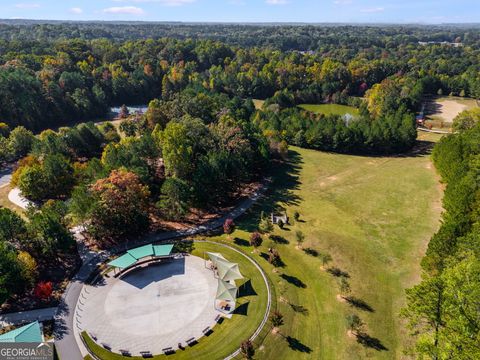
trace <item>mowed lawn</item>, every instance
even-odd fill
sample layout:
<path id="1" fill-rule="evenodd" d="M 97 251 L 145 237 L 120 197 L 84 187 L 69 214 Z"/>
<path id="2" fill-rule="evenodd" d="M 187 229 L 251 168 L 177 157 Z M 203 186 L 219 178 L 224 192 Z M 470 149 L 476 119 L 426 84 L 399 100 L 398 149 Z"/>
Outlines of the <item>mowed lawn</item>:
<path id="1" fill-rule="evenodd" d="M 229 239 L 242 246 L 256 228 L 261 209 L 268 215 L 271 209 L 285 208 L 290 217 L 296 209 L 301 213 L 300 221 L 281 229 L 275 227 L 274 235 L 279 237 L 276 244 L 266 238 L 259 252 L 251 255 L 265 268 L 275 287 L 279 310 L 285 315 L 285 323 L 280 329 L 280 334 L 269 334 L 256 353 L 256 359 L 401 359 L 408 337 L 398 313 L 404 304 L 404 289 L 419 281 L 420 271 L 419 264 L 431 236 L 438 229 L 441 209 L 441 191 L 433 166 L 426 155 L 415 157 L 367 157 L 332 154 L 292 147 L 288 164 L 276 166 L 272 184 L 265 200 L 237 222 L 237 229 Z M 365 303 L 364 309 L 355 308 L 337 299 L 339 292 L 338 279 L 323 270 L 320 257 L 311 255 L 296 247 L 295 234 L 300 229 L 307 237 L 302 247 L 331 254 L 333 261 L 329 264 L 349 273 L 351 294 Z M 350 313 L 356 313 L 365 321 L 367 332 L 376 343 L 376 349 L 358 344 L 354 338 L 348 337 L 345 316 Z M 269 247 L 277 247 L 285 265 L 276 271 L 262 256 Z M 213 239 L 228 241 L 224 235 Z M 252 252 L 251 248 L 244 245 L 245 252 Z"/>
<path id="2" fill-rule="evenodd" d="M 302 104 L 298 106 L 308 111 L 320 114 L 329 115 L 346 115 L 344 114 L 358 115 L 358 109 L 350 106 L 337 104 Z"/>

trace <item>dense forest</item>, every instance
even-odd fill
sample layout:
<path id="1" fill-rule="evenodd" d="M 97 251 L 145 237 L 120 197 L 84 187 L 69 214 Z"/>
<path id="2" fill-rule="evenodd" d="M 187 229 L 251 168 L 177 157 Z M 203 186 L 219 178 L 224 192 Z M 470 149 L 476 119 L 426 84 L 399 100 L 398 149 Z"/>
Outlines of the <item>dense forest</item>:
<path id="1" fill-rule="evenodd" d="M 134 104 L 145 103 L 155 98 L 169 99 L 172 94 L 192 85 L 234 96 L 264 99 L 272 97 L 282 90 L 294 102 L 348 102 L 350 97 L 362 96 L 371 88 L 370 112 L 375 116 L 382 112 L 382 106 L 389 110 L 398 110 L 400 101 L 405 100 L 405 110 L 416 111 L 423 93 L 439 93 L 475 97 L 480 97 L 478 50 L 479 31 L 475 29 L 452 28 L 445 30 L 430 28 L 367 27 L 362 31 L 354 27 L 305 27 L 301 26 L 267 27 L 244 26 L 239 34 L 253 34 L 255 29 L 283 39 L 288 31 L 297 39 L 306 38 L 317 41 L 317 45 L 299 46 L 262 46 L 261 40 L 253 47 L 245 47 L 212 40 L 162 38 L 143 40 L 119 40 L 114 36 L 106 36 L 119 30 L 141 39 L 147 34 L 118 25 L 92 26 L 89 31 L 105 29 L 93 38 L 83 39 L 73 29 L 86 27 L 80 24 L 1 26 L 4 40 L 0 41 L 0 119 L 11 126 L 22 125 L 36 131 L 50 127 L 105 115 L 109 105 Z M 430 40 L 464 41 L 464 46 L 432 45 L 418 45 L 419 39 Z M 233 34 L 235 27 L 223 33 L 221 25 L 214 32 L 211 25 L 194 27 L 198 33 L 212 33 Z M 195 33 L 186 26 L 172 27 L 193 37 Z M 150 31 L 156 30 L 156 25 L 140 25 Z M 261 36 L 251 36 L 250 39 L 266 39 Z M 365 42 L 354 37 L 365 37 Z M 51 33 L 52 39 L 43 34 Z"/>
<path id="2" fill-rule="evenodd" d="M 468 25 L 455 24 L 436 26 L 374 24 L 370 25 L 326 24 L 261 24 L 225 24 L 165 22 L 150 23 L 140 22 L 77 22 L 18 20 L 5 20 L 0 20 L 0 38 L 9 41 L 41 40 L 46 41 L 75 38 L 90 40 L 101 38 L 117 41 L 122 41 L 148 38 L 157 39 L 161 38 L 188 39 L 208 39 L 244 47 L 269 47 L 284 51 L 295 50 L 302 51 L 327 49 L 331 50 L 340 47 L 351 48 L 355 43 L 359 48 L 380 47 L 393 47 L 403 44 L 416 43 L 420 41 L 443 41 L 452 42 L 459 40 L 467 45 L 478 46 L 480 40 L 478 36 L 479 26 L 474 24 Z"/>
<path id="3" fill-rule="evenodd" d="M 0 302 L 33 288 L 49 266 L 50 254 L 68 255 L 75 243 L 67 228 L 84 223 L 88 236 L 99 248 L 118 244 L 124 239 L 150 230 L 153 222 L 185 219 L 193 209 L 207 211 L 231 204 L 243 187 L 262 178 L 271 159 L 285 159 L 290 145 L 343 153 L 384 154 L 407 152 L 416 142 L 415 113 L 420 109 L 425 95 L 454 95 L 480 99 L 480 29 L 474 27 L 245 25 L 217 25 L 118 23 L 55 23 L 3 21 L 0 25 L 0 161 L 16 163 L 11 185 L 19 187 L 25 197 L 39 205 L 22 217 L 7 209 L 0 208 Z M 408 305 L 404 312 L 418 340 L 414 353 L 437 359 L 471 359 L 480 357 L 479 276 L 480 125 L 477 112 L 455 123 L 458 133 L 445 137 L 434 149 L 433 160 L 446 186 L 442 227 L 432 239 L 423 262 L 423 282 L 407 291 Z M 358 116 L 317 115 L 296 106 L 303 103 L 326 103 L 347 104 L 359 108 Z M 104 118 L 112 105 L 149 104 L 145 114 L 131 114 L 122 106 L 122 123 L 118 128 L 109 122 L 98 124 L 83 121 Z M 265 100 L 260 110 L 255 108 L 253 99 Z M 444 44 L 422 44 L 418 41 L 448 42 Z"/>

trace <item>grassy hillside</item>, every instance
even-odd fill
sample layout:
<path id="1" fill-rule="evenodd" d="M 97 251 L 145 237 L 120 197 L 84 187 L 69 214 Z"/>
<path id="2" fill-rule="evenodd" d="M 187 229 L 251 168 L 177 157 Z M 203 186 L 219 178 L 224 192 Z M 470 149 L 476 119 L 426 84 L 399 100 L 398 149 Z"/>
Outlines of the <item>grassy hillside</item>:
<path id="1" fill-rule="evenodd" d="M 255 230 L 260 211 L 284 207 L 290 216 L 296 209 L 301 213 L 300 221 L 282 230 L 276 227 L 274 232 L 281 240 L 275 244 L 266 238 L 259 253 L 265 253 L 268 247 L 275 246 L 279 251 L 285 265 L 276 272 L 260 254 L 252 254 L 268 272 L 275 286 L 279 309 L 285 316 L 285 324 L 277 335 L 269 335 L 255 357 L 259 359 L 363 359 L 368 358 L 383 359 L 402 358 L 406 335 L 398 314 L 404 303 L 404 289 L 419 280 L 419 263 L 430 237 L 439 224 L 441 190 L 428 156 L 377 158 L 331 154 L 291 147 L 289 163 L 277 166 L 274 181 L 264 202 L 238 222 L 236 232 L 230 237 L 238 244 L 245 244 L 251 231 Z M 296 248 L 295 233 L 299 229 L 307 236 L 303 248 L 331 254 L 333 261 L 329 264 L 349 273 L 352 295 L 364 302 L 363 309 L 354 307 L 337 299 L 339 292 L 338 280 L 323 269 L 320 256 L 309 255 L 303 250 Z M 351 313 L 357 313 L 366 323 L 366 331 L 371 337 L 370 348 L 358 344 L 354 338 L 348 337 L 345 316 Z M 245 246 L 247 252 L 253 251 Z"/>

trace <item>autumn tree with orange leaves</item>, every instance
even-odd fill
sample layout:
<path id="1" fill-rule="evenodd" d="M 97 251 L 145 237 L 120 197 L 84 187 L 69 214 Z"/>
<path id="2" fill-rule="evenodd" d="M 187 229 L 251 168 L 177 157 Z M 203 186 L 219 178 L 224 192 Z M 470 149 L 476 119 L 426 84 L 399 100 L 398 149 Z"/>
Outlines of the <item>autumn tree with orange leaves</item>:
<path id="1" fill-rule="evenodd" d="M 118 240 L 125 236 L 141 233 L 148 229 L 149 224 L 148 209 L 148 201 L 150 194 L 148 186 L 142 184 L 136 174 L 123 170 L 113 170 L 109 177 L 97 180 L 89 189 L 96 201 L 90 216 L 89 230 L 93 237 L 101 243 L 106 240 Z"/>

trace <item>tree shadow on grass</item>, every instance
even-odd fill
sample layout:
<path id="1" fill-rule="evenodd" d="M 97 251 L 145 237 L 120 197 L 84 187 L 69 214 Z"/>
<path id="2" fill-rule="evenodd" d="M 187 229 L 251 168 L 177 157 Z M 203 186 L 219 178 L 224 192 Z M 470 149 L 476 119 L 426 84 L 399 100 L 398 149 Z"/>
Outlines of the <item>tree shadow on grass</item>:
<path id="1" fill-rule="evenodd" d="M 318 257 L 319 256 L 319 252 L 316 250 L 312 248 L 304 248 L 303 250 L 306 254 L 314 257 Z"/>
<path id="2" fill-rule="evenodd" d="M 256 296 L 257 294 L 252 285 L 251 280 L 249 280 L 247 281 L 239 287 L 238 293 L 238 297 L 252 296 Z"/>
<path id="3" fill-rule="evenodd" d="M 306 288 L 307 286 L 303 281 L 298 278 L 297 277 L 284 274 L 282 274 L 279 276 L 289 283 L 299 288 Z"/>
<path id="4" fill-rule="evenodd" d="M 290 336 L 287 336 L 286 339 L 290 348 L 296 351 L 302 352 L 305 353 L 311 353 L 312 351 L 312 349 L 306 345 L 302 343 L 297 339 Z"/>
<path id="5" fill-rule="evenodd" d="M 269 237 L 274 243 L 279 244 L 289 244 L 290 242 L 288 240 L 281 236 L 277 235 L 270 235 Z"/>
<path id="6" fill-rule="evenodd" d="M 234 242 L 236 245 L 243 246 L 247 247 L 251 245 L 250 244 L 247 240 L 236 237 L 234 238 Z"/>
<path id="7" fill-rule="evenodd" d="M 363 310 L 369 312 L 374 312 L 375 310 L 367 303 L 361 299 L 357 298 L 353 296 L 348 296 L 344 298 L 347 302 L 350 305 L 358 309 Z"/>
<path id="8" fill-rule="evenodd" d="M 348 273 L 348 272 L 342 270 L 336 267 L 331 267 L 327 269 L 327 272 L 336 277 L 339 277 L 350 278 L 350 276 Z"/>
<path id="9" fill-rule="evenodd" d="M 290 307 L 297 313 L 299 313 L 303 315 L 307 315 L 309 314 L 309 310 L 302 305 L 300 305 L 289 303 Z"/>
<path id="10" fill-rule="evenodd" d="M 366 347 L 374 349 L 378 351 L 388 351 L 388 348 L 383 345 L 379 339 L 372 337 L 369 335 L 365 333 L 359 333 L 357 336 L 357 342 L 361 344 Z"/>
<path id="11" fill-rule="evenodd" d="M 264 196 L 243 216 L 239 220 L 237 224 L 237 228 L 245 231 L 252 232 L 257 230 L 261 212 L 263 211 L 265 215 L 281 212 L 283 208 L 279 203 L 283 203 L 283 206 L 299 205 L 301 199 L 294 191 L 299 189 L 300 186 L 299 175 L 301 168 L 303 162 L 300 153 L 294 150 L 290 150 L 286 161 L 274 160 L 268 172 L 272 180 Z"/>
<path id="12" fill-rule="evenodd" d="M 238 306 L 237 306 L 233 312 L 233 314 L 241 315 L 246 316 L 248 315 L 248 311 L 249 303 L 251 302 L 247 302 L 242 304 Z"/>
<path id="13" fill-rule="evenodd" d="M 277 264 L 276 267 L 278 267 L 282 268 L 286 267 L 286 265 L 281 258 L 277 260 Z M 260 256 L 268 262 L 269 260 L 269 254 L 261 251 Z"/>

